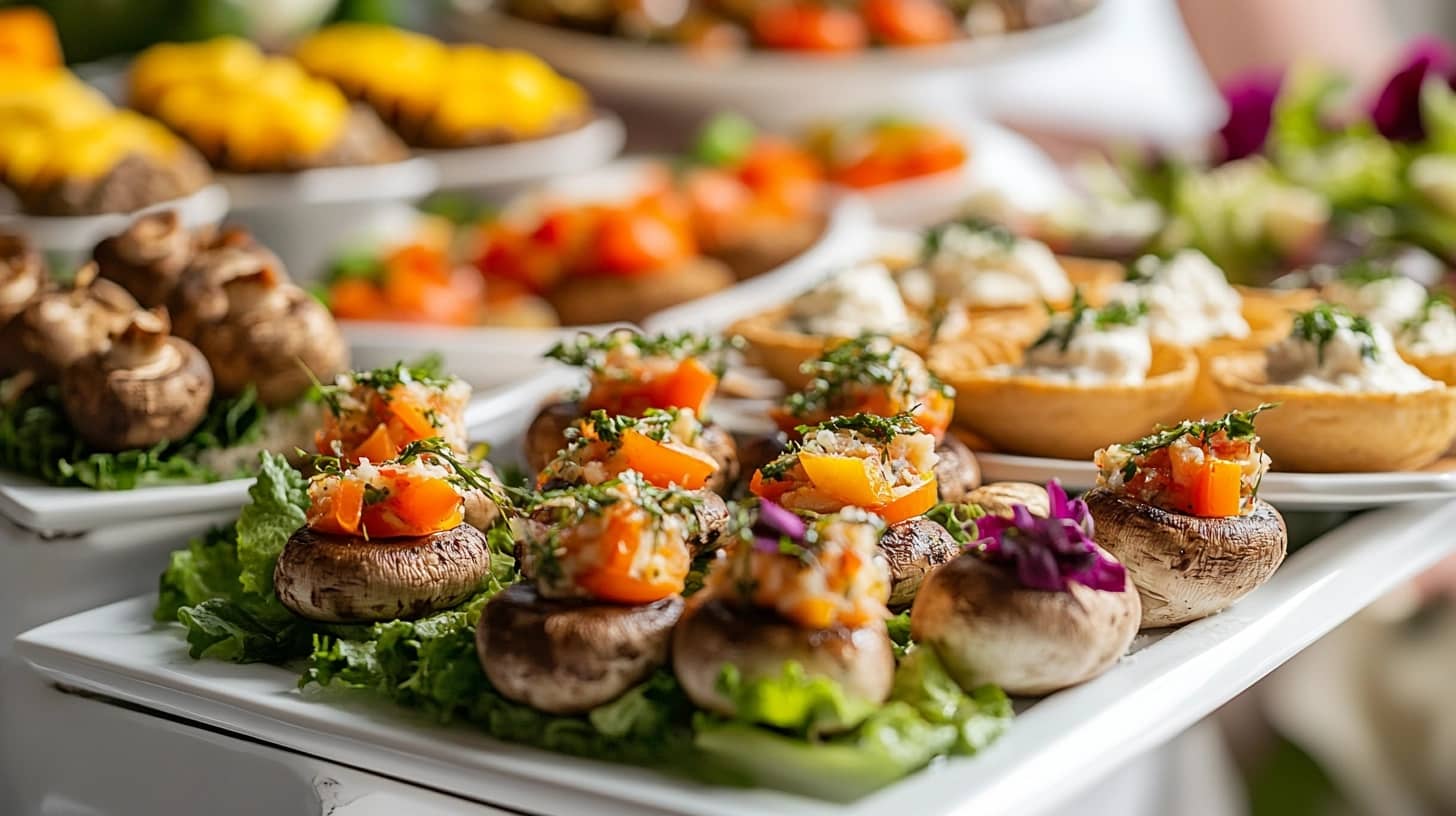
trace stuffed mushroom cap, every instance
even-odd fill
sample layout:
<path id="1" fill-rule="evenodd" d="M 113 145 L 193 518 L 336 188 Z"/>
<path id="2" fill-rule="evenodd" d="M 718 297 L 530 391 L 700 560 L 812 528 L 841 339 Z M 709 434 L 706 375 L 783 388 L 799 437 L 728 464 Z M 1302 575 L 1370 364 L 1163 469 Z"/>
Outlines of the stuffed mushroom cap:
<path id="1" fill-rule="evenodd" d="M 837 683 L 850 698 L 878 703 L 888 699 L 893 684 L 895 663 L 892 643 L 882 622 L 856 627 L 837 625 L 822 629 L 808 629 L 793 624 L 769 610 L 699 593 L 691 598 L 673 636 L 673 669 L 686 694 L 697 706 L 728 717 L 735 713 L 734 704 L 717 686 L 726 666 L 733 666 L 745 681 L 779 677 L 787 662 L 799 663 L 807 677 L 824 677 Z"/>
<path id="2" fill-rule="evenodd" d="M 142 306 L 149 308 L 168 304 L 184 272 L 197 253 L 197 240 L 193 233 L 182 224 L 179 214 L 172 209 L 142 216 L 134 221 L 123 232 L 105 239 L 96 246 L 92 256 L 101 278 L 114 281 L 133 295 Z"/>
<path id="3" fill-rule="evenodd" d="M 1172 512 L 1138 501 L 1102 486 L 1089 491 L 1084 498 L 1095 523 L 1099 542 L 1125 565 L 1141 597 L 1141 624 L 1143 628 L 1173 626 L 1202 618 L 1224 609 L 1265 582 L 1281 564 L 1287 551 L 1287 532 L 1283 518 L 1270 504 L 1255 498 L 1249 512 L 1238 516 L 1205 518 Z"/>
<path id="4" fill-rule="evenodd" d="M 941 441 L 936 450 L 938 458 L 934 470 L 938 485 L 939 497 L 942 502 L 955 503 L 966 503 L 969 493 L 981 486 L 981 474 L 978 461 L 969 447 L 953 434 L 947 434 Z"/>
<path id="5" fill-rule="evenodd" d="M 357 536 L 322 533 L 305 527 L 292 534 L 278 560 L 274 575 L 274 588 L 283 605 L 299 616 L 316 622 L 357 623 L 419 618 L 455 607 L 480 591 L 490 572 L 490 550 L 485 534 L 465 523 L 447 530 L 415 537 L 367 539 Z"/>
<path id="6" fill-rule="evenodd" d="M 927 574 L 956 557 L 963 549 L 940 524 L 921 516 L 898 522 L 890 526 L 880 539 L 879 546 L 889 564 L 891 579 L 891 591 L 889 602 L 890 607 L 904 607 L 912 603 Z"/>
<path id="7" fill-rule="evenodd" d="M 123 331 L 139 308 L 132 296 L 113 282 L 97 279 L 94 265 L 89 264 L 78 270 L 70 289 L 46 291 L 34 298 L 0 330 L 0 376 L 29 370 L 41 381 L 57 381 L 64 370 L 79 359 L 106 350 L 110 345 L 112 338 Z"/>
<path id="8" fill-rule="evenodd" d="M 225 286 L 235 278 L 257 274 L 266 269 L 279 281 L 288 281 L 287 272 L 280 259 L 271 251 L 257 243 L 249 232 L 233 228 L 222 230 L 209 238 L 199 238 L 199 250 L 179 276 L 167 302 L 178 335 L 193 341 L 204 327 L 225 318 L 230 308 Z"/>
<path id="9" fill-rule="evenodd" d="M 579 599 L 543 598 L 531 583 L 517 583 L 488 601 L 476 630 L 477 654 L 489 681 L 504 697 L 552 714 L 580 714 L 615 699 L 642 682 L 667 661 L 673 630 L 683 612 L 684 600 L 677 594 L 643 605 L 612 604 Z"/>
<path id="10" fill-rule="evenodd" d="M 995 482 L 977 488 L 966 493 L 960 503 L 977 506 L 988 514 L 1009 517 L 1012 513 L 1012 508 L 1019 505 L 1025 506 L 1033 516 L 1046 517 L 1050 511 L 1050 503 L 1047 491 L 1043 486 L 1025 482 Z"/>
<path id="11" fill-rule="evenodd" d="M 273 267 L 264 267 L 255 272 L 233 278 L 223 286 L 228 308 L 223 316 L 199 326 L 194 341 L 212 366 L 219 393 L 234 395 L 254 385 L 261 403 L 270 406 L 290 405 L 303 395 L 315 380 L 329 381 L 348 367 L 347 347 L 336 323 L 325 307 L 302 289 L 281 279 Z"/>
<path id="12" fill-rule="evenodd" d="M 169 335 L 169 325 L 164 312 L 137 312 L 129 325 L 106 350 L 81 358 L 63 372 L 61 386 L 62 403 L 76 430 L 90 445 L 105 451 L 149 448 L 159 443 L 184 438 L 193 431 L 205 416 L 213 393 L 213 380 L 209 365 L 198 350 L 184 340 Z"/>
<path id="13" fill-rule="evenodd" d="M 975 553 L 965 553 L 931 573 L 919 590 L 911 614 L 912 637 L 923 647 L 934 649 L 953 678 L 966 690 L 984 684 L 996 684 L 1012 695 L 1043 695 L 1089 680 L 1110 668 L 1128 649 L 1139 628 L 1140 603 L 1129 576 L 1122 592 L 1101 591 L 1070 581 L 1065 592 L 1024 588 L 1010 567 L 989 562 Z"/>
<path id="14" fill-rule="evenodd" d="M 21 236 L 0 232 L 0 328 L 5 325 L 35 299 L 42 295 L 48 288 L 48 277 L 44 261 L 40 253 Z"/>

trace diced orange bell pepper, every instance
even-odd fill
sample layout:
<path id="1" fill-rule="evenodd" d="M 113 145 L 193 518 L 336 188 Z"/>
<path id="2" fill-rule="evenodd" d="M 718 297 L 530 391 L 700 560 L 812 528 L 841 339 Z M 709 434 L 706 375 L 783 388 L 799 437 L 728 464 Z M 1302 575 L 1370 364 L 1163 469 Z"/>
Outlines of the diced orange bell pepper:
<path id="1" fill-rule="evenodd" d="M 921 46 L 947 42 L 958 36 L 959 29 L 956 18 L 946 5 L 936 0 L 863 0 L 861 11 L 873 37 L 890 46 Z"/>
<path id="2" fill-rule="evenodd" d="M 371 463 L 380 463 L 390 461 L 398 452 L 398 448 L 392 439 L 385 425 L 380 423 L 368 437 L 353 450 L 351 457 L 356 460 L 368 459 Z"/>
<path id="3" fill-rule="evenodd" d="M 952 419 L 954 406 L 954 400 L 939 391 L 931 391 L 914 413 L 914 420 L 922 430 L 936 438 L 937 442 L 943 439 Z"/>
<path id="4" fill-rule="evenodd" d="M 370 281 L 358 279 L 343 279 L 329 287 L 328 297 L 330 309 L 337 318 L 349 320 L 384 320 L 389 318 L 391 312 L 380 288 Z"/>
<path id="5" fill-rule="evenodd" d="M 1209 458 L 1197 484 L 1193 504 L 1194 515 L 1202 517 L 1226 517 L 1239 515 L 1241 510 L 1241 491 L 1242 467 L 1238 462 Z"/>
<path id="6" fill-rule="evenodd" d="M 658 213 L 634 208 L 613 211 L 604 216 L 599 224 L 596 239 L 597 265 L 602 273 L 611 275 L 630 276 L 654 272 L 693 257 L 696 253 L 696 246 L 690 231 L 682 224 L 675 223 Z"/>
<path id="7" fill-rule="evenodd" d="M 599 600 L 613 603 L 632 604 L 650 603 L 682 591 L 691 562 L 685 546 L 671 548 L 665 554 L 660 572 L 651 578 L 635 576 L 632 572 L 635 552 L 643 544 L 644 522 L 641 509 L 630 508 L 613 512 L 599 541 L 600 559 L 598 567 L 578 577 L 578 585 Z"/>
<path id="8" fill-rule="evenodd" d="M 403 442 L 427 439 L 439 435 L 438 431 L 418 405 L 406 399 L 402 388 L 396 388 L 388 405 L 390 411 L 412 435 L 412 440 L 398 440 Z"/>
<path id="9" fill-rule="evenodd" d="M 31 68 L 59 68 L 63 63 L 61 49 L 55 28 L 49 16 L 42 10 L 30 6 L 0 10 L 0 64 Z"/>
<path id="10" fill-rule="evenodd" d="M 877 461 L 855 457 L 801 452 L 798 460 L 816 489 L 849 506 L 869 508 L 885 505 L 894 498 L 890 487 Z"/>
<path id="11" fill-rule="evenodd" d="M 879 507 L 869 509 L 884 520 L 888 524 L 894 524 L 923 514 L 936 505 L 938 498 L 938 481 L 933 475 L 920 484 L 901 490 L 898 495 L 889 502 Z"/>
<path id="12" fill-rule="evenodd" d="M 790 480 L 765 480 L 761 470 L 755 472 L 750 482 L 750 492 L 763 499 L 776 502 L 793 489 L 797 486 Z"/>
<path id="13" fill-rule="evenodd" d="M 370 526 L 371 534 L 406 536 L 425 535 L 457 527 L 462 521 L 462 499 L 456 488 L 444 479 L 428 478 L 397 482 L 381 508 L 381 517 L 393 516 L 396 523 L 383 525 L 388 529 L 376 531 Z"/>
<path id="14" fill-rule="evenodd" d="M 691 490 L 701 488 L 719 469 L 717 462 L 705 452 L 674 441 L 658 442 L 635 430 L 627 430 L 622 437 L 619 453 L 626 467 L 639 473 L 650 483 L 665 488 L 672 484 Z"/>
<path id="15" fill-rule="evenodd" d="M 816 596 L 804 598 L 788 610 L 788 617 L 801 626 L 812 629 L 824 629 L 830 627 L 835 621 L 836 604 L 829 598 Z"/>
<path id="16" fill-rule="evenodd" d="M 354 533 L 359 529 L 364 507 L 364 486 L 362 482 L 347 479 L 341 481 L 332 499 L 332 515 L 340 530 L 346 533 Z"/>
<path id="17" fill-rule="evenodd" d="M 711 369 L 696 358 L 689 358 L 681 361 L 674 371 L 661 381 L 660 385 L 656 386 L 657 400 L 661 408 L 687 408 L 702 416 L 717 387 L 718 377 Z"/>

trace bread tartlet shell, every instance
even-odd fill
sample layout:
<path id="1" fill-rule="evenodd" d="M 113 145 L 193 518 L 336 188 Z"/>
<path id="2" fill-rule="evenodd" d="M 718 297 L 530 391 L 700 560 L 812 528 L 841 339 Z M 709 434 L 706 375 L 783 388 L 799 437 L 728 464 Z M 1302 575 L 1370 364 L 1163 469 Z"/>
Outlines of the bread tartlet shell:
<path id="1" fill-rule="evenodd" d="M 800 370 L 804 363 L 821 355 L 830 348 L 853 338 L 836 336 L 808 334 L 787 326 L 791 306 L 783 305 L 741 319 L 730 325 L 726 334 L 740 336 L 746 344 L 745 352 L 751 362 L 791 389 L 802 389 L 811 378 Z M 923 354 L 926 347 L 926 337 L 895 337 L 895 342 Z"/>
<path id="2" fill-rule="evenodd" d="M 1222 610 L 1267 581 L 1284 559 L 1287 549 L 1287 532 L 1283 518 L 1272 506 L 1256 498 L 1250 514 L 1235 517 L 1205 518 L 1175 513 L 1136 501 L 1101 486 L 1086 493 L 1084 497 L 1094 521 L 1098 543 L 1123 563 L 1141 597 L 1141 628 L 1157 628 L 1192 622 Z"/>
<path id="3" fill-rule="evenodd" d="M 1263 403 L 1280 403 L 1280 408 L 1260 414 L 1256 423 L 1264 447 L 1278 470 L 1305 472 L 1381 472 L 1419 469 L 1438 459 L 1456 437 L 1456 389 L 1443 386 L 1420 392 L 1396 393 L 1325 391 L 1266 383 L 1266 356 L 1260 351 L 1220 357 L 1213 365 L 1213 376 L 1227 403 L 1246 410 Z"/>
<path id="4" fill-rule="evenodd" d="M 1263 349 L 1287 335 L 1290 329 L 1293 304 L 1298 302 L 1294 293 L 1275 292 L 1264 294 L 1268 290 L 1240 290 L 1244 298 L 1242 314 L 1251 331 L 1243 338 L 1222 337 L 1216 338 L 1193 349 L 1198 358 L 1199 372 L 1193 391 L 1182 412 L 1184 417 L 1199 418 L 1210 418 L 1221 416 L 1236 407 L 1227 403 L 1212 376 L 1213 363 L 1218 358 L 1232 354 Z"/>
<path id="5" fill-rule="evenodd" d="M 1085 459 L 1107 444 L 1140 437 L 1183 405 L 1194 387 L 1197 373 L 1196 357 L 1186 348 L 1154 343 L 1148 379 L 1139 385 L 1059 383 L 1030 376 L 995 373 L 995 366 L 1020 363 L 1025 350 L 982 340 L 942 344 L 930 353 L 929 368 L 957 390 L 955 420 L 1004 452 L 1064 459 Z"/>
<path id="6" fill-rule="evenodd" d="M 1456 385 L 1456 354 L 1419 354 L 1408 351 L 1402 351 L 1401 355 L 1404 360 L 1419 370 L 1428 377 L 1444 383 L 1448 386 Z"/>

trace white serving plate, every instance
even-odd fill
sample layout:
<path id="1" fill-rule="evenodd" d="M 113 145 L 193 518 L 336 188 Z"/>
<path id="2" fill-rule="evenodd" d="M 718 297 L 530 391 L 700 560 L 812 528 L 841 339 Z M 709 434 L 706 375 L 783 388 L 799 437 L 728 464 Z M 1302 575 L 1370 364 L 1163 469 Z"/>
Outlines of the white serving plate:
<path id="1" fill-rule="evenodd" d="M 439 188 L 449 190 L 472 190 L 516 184 L 540 178 L 577 173 L 591 170 L 609 161 L 619 153 L 626 140 L 626 130 L 620 119 L 610 112 L 598 111 L 591 121 L 575 129 L 543 138 L 472 148 L 416 151 L 416 155 L 434 164 L 438 170 Z"/>
<path id="2" fill-rule="evenodd" d="M 460 328 L 382 322 L 340 321 L 356 365 L 365 367 L 434 352 L 442 356 L 447 370 L 480 388 L 498 387 L 542 371 L 549 364 L 541 355 L 557 342 L 584 331 L 597 333 L 625 323 L 538 329 L 492 327 Z M 870 252 L 873 218 L 863 200 L 848 195 L 835 202 L 822 234 L 814 245 L 776 269 L 709 296 L 665 310 L 642 322 L 648 331 L 675 330 L 705 331 L 724 326 L 734 319 L 782 301 L 807 288 L 832 269 L 863 258 Z M 531 206 L 533 201 L 559 196 L 582 200 L 592 197 L 620 198 L 622 190 L 640 177 L 641 162 L 618 162 L 592 174 L 549 182 L 530 197 L 512 206 Z"/>
<path id="3" fill-rule="evenodd" d="M 79 487 L 59 487 L 12 473 L 0 471 L 0 515 L 22 528 L 51 535 L 83 532 L 115 525 L 238 509 L 245 503 L 252 478 L 235 479 L 206 484 L 146 487 L 130 490 L 102 491 Z M 478 436 L 481 428 L 505 421 L 529 400 L 539 401 L 552 391 L 562 387 L 560 381 L 548 377 L 528 380 L 499 393 L 476 396 L 466 408 L 466 424 L 473 437 Z"/>
<path id="4" fill-rule="evenodd" d="M 851 55 L 821 55 L 753 50 L 702 57 L 675 46 L 641 44 L 622 39 L 556 28 L 489 11 L 470 11 L 456 15 L 451 27 L 461 36 L 494 45 L 515 47 L 536 53 L 561 70 L 596 87 L 632 99 L 674 103 L 700 109 L 724 108 L 741 110 L 751 115 L 796 112 L 800 118 L 880 104 L 902 97 L 908 81 L 933 74 L 952 74 L 1066 42 L 1087 28 L 1100 14 L 1095 10 L 1076 19 L 1038 29 L 921 48 L 873 49 Z"/>
<path id="5" fill-rule="evenodd" d="M 58 256 L 66 263 L 78 263 L 89 258 L 93 248 L 100 240 L 125 230 L 135 218 L 147 213 L 170 209 L 176 210 L 183 224 L 189 227 L 212 225 L 220 222 L 229 210 L 229 192 L 223 184 L 211 184 L 185 197 L 158 203 L 130 213 L 112 213 L 84 216 L 37 216 L 0 211 L 0 230 L 19 232 L 44 252 Z"/>
<path id="6" fill-rule="evenodd" d="M 1259 496 L 1277 507 L 1287 510 L 1311 510 L 1346 511 L 1406 503 L 1456 498 L 1456 471 L 1423 471 L 1384 473 L 1297 473 L 1273 471 L 1265 475 L 1260 487 Z M 1024 481 L 1041 483 L 1057 478 L 1070 490 L 1086 490 L 1096 485 L 1097 470 L 1090 461 L 1054 459 L 996 453 L 976 453 L 984 477 L 989 481 Z"/>
<path id="7" fill-rule="evenodd" d="M 464 725 L 441 728 L 377 700 L 299 692 L 296 672 L 279 667 L 190 661 L 179 629 L 151 623 L 151 596 L 124 601 L 39 627 L 18 638 L 17 653 L 56 682 L 364 770 L 385 773 L 454 795 L 534 813 L 663 814 L 850 816 L 878 814 L 1033 813 L 1067 801 L 1124 762 L 1178 734 L 1375 599 L 1456 548 L 1447 532 L 1456 521 L 1456 501 L 1384 509 L 1361 516 L 1299 550 L 1265 585 L 1222 614 L 1175 630 L 1139 636 L 1129 657 L 1092 682 L 1027 705 L 1007 735 L 978 757 L 951 759 L 847 806 L 771 791 L 708 787 L 639 769 L 577 759 L 498 742 Z"/>

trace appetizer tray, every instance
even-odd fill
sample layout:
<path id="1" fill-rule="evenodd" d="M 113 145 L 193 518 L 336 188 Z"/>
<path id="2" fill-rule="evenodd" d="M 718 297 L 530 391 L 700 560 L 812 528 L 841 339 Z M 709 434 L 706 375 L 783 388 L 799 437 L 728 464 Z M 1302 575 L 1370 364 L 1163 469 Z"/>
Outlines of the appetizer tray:
<path id="1" fill-rule="evenodd" d="M 129 522 L 151 521 L 162 518 L 237 509 L 245 503 L 252 478 L 228 480 L 206 484 L 156 486 L 117 491 L 102 491 L 73 487 L 59 487 L 0 470 L 0 515 L 24 529 L 49 534 L 76 533 Z M 544 377 L 519 383 L 515 387 L 476 397 L 466 409 L 466 425 L 472 431 L 497 422 L 564 385 L 560 378 Z M 398 352 L 388 362 L 399 358 Z"/>
<path id="2" fill-rule="evenodd" d="M 1282 510 L 1351 511 L 1414 502 L 1456 498 L 1456 460 L 1442 459 L 1424 471 L 1381 473 L 1297 473 L 1273 471 L 1264 476 L 1258 495 Z M 1097 468 L 1089 461 L 1053 459 L 1006 454 L 977 452 L 977 458 L 986 480 L 1045 482 L 1057 478 L 1071 490 L 1086 490 L 1096 485 Z"/>
<path id="3" fill-rule="evenodd" d="M 980 755 L 946 761 L 846 806 L 771 791 L 708 787 L 645 770 L 570 758 L 494 741 L 466 726 L 440 727 L 363 698 L 299 693 L 296 671 L 265 665 L 229 665 L 189 660 L 181 632 L 151 622 L 152 596 L 119 602 L 43 626 L 19 637 L 16 651 L 51 681 L 270 744 L 473 800 L 532 813 L 665 814 L 855 814 L 1032 813 L 1066 801 L 1128 760 L 1179 733 L 1366 605 L 1456 547 L 1445 531 L 1456 522 L 1456 501 L 1389 508 L 1360 516 L 1299 550 L 1269 581 L 1228 611 L 1179 629 L 1139 637 L 1131 654 L 1101 678 L 1036 702 L 1026 702 L 1009 732 Z"/>

